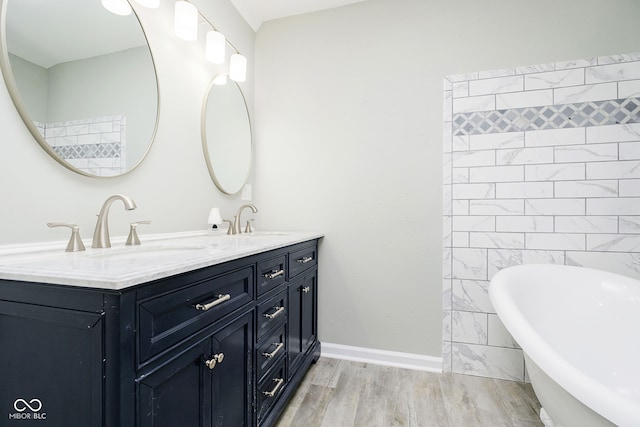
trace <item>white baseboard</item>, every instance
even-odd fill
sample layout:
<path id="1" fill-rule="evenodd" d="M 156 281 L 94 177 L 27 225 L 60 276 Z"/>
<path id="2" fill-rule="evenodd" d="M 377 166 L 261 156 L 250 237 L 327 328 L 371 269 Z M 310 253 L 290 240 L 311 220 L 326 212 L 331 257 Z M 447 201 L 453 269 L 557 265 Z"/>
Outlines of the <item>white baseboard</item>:
<path id="1" fill-rule="evenodd" d="M 373 364 L 397 367 L 408 369 L 435 372 L 442 372 L 442 358 L 415 354 L 374 349 L 368 348 L 349 346 L 322 342 L 321 349 L 321 357 L 347 360 Z"/>

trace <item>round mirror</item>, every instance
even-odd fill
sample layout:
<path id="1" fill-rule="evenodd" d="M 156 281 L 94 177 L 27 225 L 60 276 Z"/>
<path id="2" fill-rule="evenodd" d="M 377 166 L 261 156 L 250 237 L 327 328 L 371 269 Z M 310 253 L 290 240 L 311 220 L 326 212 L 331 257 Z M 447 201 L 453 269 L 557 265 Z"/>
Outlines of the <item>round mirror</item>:
<path id="1" fill-rule="evenodd" d="M 240 88 L 236 83 L 230 81 L 223 85 L 214 84 L 215 77 L 209 86 L 203 103 L 202 122 L 202 135 L 204 154 L 211 177 L 218 188 L 226 194 L 236 194 L 242 189 L 250 171 L 251 163 L 252 139 L 249 115 L 245 100 Z"/>
<path id="2" fill-rule="evenodd" d="M 145 35 L 135 13 L 124 16 L 114 14 L 104 8 L 99 0 L 1 0 L 0 35 L 2 46 L 0 64 L 4 78 L 15 106 L 33 136 L 46 152 L 68 169 L 86 176 L 108 177 L 125 174 L 139 165 L 148 152 L 156 130 L 158 111 L 158 90 L 155 68 Z"/>

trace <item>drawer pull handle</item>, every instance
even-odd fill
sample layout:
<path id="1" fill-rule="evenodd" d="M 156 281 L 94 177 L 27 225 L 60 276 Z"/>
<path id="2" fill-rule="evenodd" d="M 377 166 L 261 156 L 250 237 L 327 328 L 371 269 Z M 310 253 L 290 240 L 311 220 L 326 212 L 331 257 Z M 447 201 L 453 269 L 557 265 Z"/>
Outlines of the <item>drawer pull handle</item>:
<path id="1" fill-rule="evenodd" d="M 298 263 L 305 264 L 313 260 L 313 257 L 305 256 L 307 257 L 300 258 L 296 260 Z"/>
<path id="2" fill-rule="evenodd" d="M 273 279 L 284 274 L 284 270 L 280 269 L 281 270 L 274 270 L 270 273 L 264 274 L 264 278 L 268 279 L 269 280 Z"/>
<path id="3" fill-rule="evenodd" d="M 265 318 L 270 319 L 274 319 L 285 311 L 285 307 L 281 306 L 283 307 L 273 307 L 276 311 L 273 313 L 265 313 L 264 316 Z"/>
<path id="4" fill-rule="evenodd" d="M 222 363 L 224 359 L 224 354 L 222 353 L 218 353 L 213 356 L 210 360 L 205 360 L 205 365 L 211 370 L 213 370 L 218 363 Z"/>
<path id="5" fill-rule="evenodd" d="M 311 287 L 307 286 L 302 288 L 302 292 L 306 293 L 310 292 L 310 288 Z"/>
<path id="6" fill-rule="evenodd" d="M 270 391 L 264 391 L 263 394 L 268 397 L 274 397 L 277 392 L 284 382 L 284 378 L 275 378 L 272 380 L 276 382 L 276 383 L 275 387 Z"/>
<path id="7" fill-rule="evenodd" d="M 231 296 L 228 294 L 219 294 L 215 300 L 210 302 L 206 304 L 198 304 L 194 307 L 199 310 L 206 311 L 226 301 L 231 299 Z"/>
<path id="8" fill-rule="evenodd" d="M 261 354 L 266 358 L 273 358 L 284 346 L 284 344 L 282 343 L 273 343 L 273 345 L 277 345 L 276 346 L 273 352 L 269 353 L 265 352 Z"/>

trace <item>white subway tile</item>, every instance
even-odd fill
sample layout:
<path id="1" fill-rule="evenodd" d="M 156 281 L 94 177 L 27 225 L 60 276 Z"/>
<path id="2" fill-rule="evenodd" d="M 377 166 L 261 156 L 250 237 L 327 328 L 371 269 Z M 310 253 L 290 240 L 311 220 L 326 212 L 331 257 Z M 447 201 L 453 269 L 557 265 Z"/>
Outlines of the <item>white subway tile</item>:
<path id="1" fill-rule="evenodd" d="M 468 151 L 469 149 L 469 135 L 457 135 L 452 137 L 452 151 Z"/>
<path id="2" fill-rule="evenodd" d="M 496 222 L 496 231 L 503 232 L 554 232 L 554 217 L 550 216 L 497 216 L 495 220 Z"/>
<path id="3" fill-rule="evenodd" d="M 613 64 L 634 61 L 640 60 L 640 52 L 633 52 L 635 53 L 623 54 L 617 54 L 605 56 L 601 56 L 597 58 L 597 65 Z"/>
<path id="4" fill-rule="evenodd" d="M 451 184 L 452 182 L 452 169 L 451 167 L 452 157 L 450 153 L 444 153 L 443 156 L 443 183 L 446 184 Z"/>
<path id="5" fill-rule="evenodd" d="M 455 231 L 495 231 L 495 216 L 483 216 L 479 215 L 469 216 L 465 216 L 455 215 L 453 218 L 453 222 L 452 229 Z"/>
<path id="6" fill-rule="evenodd" d="M 446 77 L 444 77 L 443 80 L 443 89 L 444 91 L 448 90 L 452 90 L 453 86 L 452 82 Z"/>
<path id="7" fill-rule="evenodd" d="M 597 58 L 591 58 L 587 59 L 584 59 L 568 61 L 562 61 L 556 62 L 556 69 L 558 70 L 574 68 L 580 68 L 589 66 L 598 65 Z"/>
<path id="8" fill-rule="evenodd" d="M 75 142 L 76 143 L 80 145 L 98 144 L 102 142 L 101 134 L 86 134 L 84 135 L 80 135 L 76 137 Z"/>
<path id="9" fill-rule="evenodd" d="M 554 152 L 553 147 L 536 147 L 532 148 L 506 149 L 496 150 L 496 165 L 512 165 L 533 164 L 552 163 L 554 160 Z"/>
<path id="10" fill-rule="evenodd" d="M 555 182 L 555 197 L 561 198 L 584 197 L 614 197 L 618 196 L 618 180 L 584 180 L 582 181 L 563 181 Z"/>
<path id="11" fill-rule="evenodd" d="M 520 108 L 536 106 L 553 105 L 553 90 L 549 89 L 544 90 L 531 91 L 516 93 L 500 94 L 496 96 L 495 105 L 495 109 L 499 109 Z"/>
<path id="12" fill-rule="evenodd" d="M 477 79 L 484 79 L 500 77 L 511 76 L 515 75 L 515 68 L 506 68 L 502 69 L 487 70 L 478 72 Z"/>
<path id="13" fill-rule="evenodd" d="M 524 381 L 524 358 L 522 350 L 516 349 L 453 342 L 451 347 L 452 355 L 452 372 L 461 374 L 474 375 L 516 381 Z"/>
<path id="14" fill-rule="evenodd" d="M 615 252 L 640 252 L 640 235 L 630 234 L 591 234 L 587 236 L 587 250 L 590 251 Z"/>
<path id="15" fill-rule="evenodd" d="M 591 215 L 587 216 L 559 216 L 555 217 L 555 231 L 561 233 L 615 233 L 618 229 L 618 217 L 614 216 L 600 216 Z"/>
<path id="16" fill-rule="evenodd" d="M 525 177 L 525 171 L 524 166 L 499 166 L 495 167 L 474 167 L 469 170 L 469 182 L 506 182 L 523 181 Z"/>
<path id="17" fill-rule="evenodd" d="M 452 311 L 452 341 L 475 344 L 487 344 L 487 314 L 462 311 Z"/>
<path id="18" fill-rule="evenodd" d="M 618 82 L 618 97 L 621 99 L 629 98 L 640 97 L 640 80 L 631 80 L 625 81 Z"/>
<path id="19" fill-rule="evenodd" d="M 91 123 L 89 126 L 89 133 L 108 133 L 113 132 L 113 127 L 112 122 L 102 122 L 98 123 Z"/>
<path id="20" fill-rule="evenodd" d="M 470 136 L 470 149 L 475 150 L 479 150 L 503 148 L 517 148 L 524 147 L 524 132 L 508 132 L 504 133 L 480 134 Z"/>
<path id="21" fill-rule="evenodd" d="M 544 72 L 555 71 L 556 67 L 555 63 L 548 63 L 546 64 L 541 64 L 525 66 L 521 66 L 516 68 L 516 74 L 527 74 Z"/>
<path id="22" fill-rule="evenodd" d="M 475 183 L 473 184 L 457 184 L 453 185 L 452 194 L 454 199 L 491 199 L 495 198 L 495 184 L 489 183 Z"/>
<path id="23" fill-rule="evenodd" d="M 553 146 L 561 146 L 568 145 L 585 144 L 586 133 L 585 128 L 566 128 L 562 129 L 556 129 L 533 131 L 525 131 L 525 146 L 530 147 Z"/>
<path id="24" fill-rule="evenodd" d="M 587 199 L 586 210 L 586 215 L 640 215 L 640 198 L 596 198 L 592 199 Z"/>
<path id="25" fill-rule="evenodd" d="M 469 201 L 467 200 L 453 200 L 452 203 L 452 214 L 455 215 L 469 215 Z"/>
<path id="26" fill-rule="evenodd" d="M 452 282 L 452 306 L 455 310 L 480 312 L 487 313 L 495 313 L 488 294 L 489 282 L 481 280 L 466 280 L 454 279 Z"/>
<path id="27" fill-rule="evenodd" d="M 487 249 L 465 248 L 454 248 L 452 251 L 452 278 L 459 279 L 484 280 L 488 280 L 487 273 Z"/>
<path id="28" fill-rule="evenodd" d="M 496 110 L 496 101 L 494 95 L 483 95 L 485 96 L 480 96 L 464 98 L 457 98 L 453 99 L 453 113 L 455 114 L 468 112 L 485 111 Z"/>
<path id="29" fill-rule="evenodd" d="M 566 253 L 567 260 L 566 261 L 567 265 L 572 265 L 598 269 L 608 271 L 638 279 L 640 279 L 640 254 L 636 253 L 593 252 L 575 252 L 571 251 Z"/>
<path id="30" fill-rule="evenodd" d="M 624 63 L 596 66 L 586 68 L 586 83 L 616 82 L 617 81 L 640 79 L 640 62 L 630 62 L 628 63 Z"/>
<path id="31" fill-rule="evenodd" d="M 442 269 L 443 279 L 452 279 L 452 256 L 453 248 L 443 248 Z"/>
<path id="32" fill-rule="evenodd" d="M 541 73 L 529 74 L 525 76 L 525 90 L 531 90 L 544 89 L 580 85 L 584 85 L 584 69 L 569 69 L 565 70 L 553 71 Z"/>
<path id="33" fill-rule="evenodd" d="M 626 143 L 619 143 L 619 160 L 640 160 L 640 142 L 630 142 Z"/>
<path id="34" fill-rule="evenodd" d="M 619 227 L 618 231 L 621 233 L 633 233 L 640 234 L 640 216 L 619 216 Z"/>
<path id="35" fill-rule="evenodd" d="M 498 183 L 496 184 L 495 194 L 496 198 L 502 199 L 504 198 L 508 199 L 519 198 L 554 198 L 554 184 L 551 182 L 520 182 L 518 183 Z"/>
<path id="36" fill-rule="evenodd" d="M 631 179 L 627 180 L 619 180 L 619 187 L 620 197 L 640 197 L 640 179 Z"/>
<path id="37" fill-rule="evenodd" d="M 505 77 L 498 77 L 473 81 L 469 82 L 469 91 L 471 96 L 494 94 L 503 93 L 523 91 L 524 89 L 524 80 L 523 76 L 509 76 Z"/>
<path id="38" fill-rule="evenodd" d="M 595 162 L 586 164 L 586 179 L 621 179 L 640 178 L 640 161 L 614 161 L 610 162 Z"/>
<path id="39" fill-rule="evenodd" d="M 497 315 L 493 314 L 489 314 L 488 319 L 488 345 L 492 346 L 514 348 L 520 348 L 516 341 L 513 338 L 502 323 Z"/>
<path id="40" fill-rule="evenodd" d="M 633 124 L 624 124 L 601 126 L 595 126 L 586 128 L 586 139 L 587 143 L 625 142 L 636 141 L 640 141 L 640 123 L 635 123 Z"/>
<path id="41" fill-rule="evenodd" d="M 561 164 L 539 165 L 529 165 L 525 166 L 525 181 L 549 181 L 576 180 L 585 179 L 586 173 L 586 167 L 584 163 L 575 163 L 573 164 Z"/>
<path id="42" fill-rule="evenodd" d="M 464 248 L 469 247 L 469 232 L 453 232 L 452 235 L 452 247 L 459 248 Z"/>
<path id="43" fill-rule="evenodd" d="M 584 102 L 617 99 L 617 83 L 612 82 L 610 83 L 597 84 L 554 89 L 554 104 L 579 103 Z"/>
<path id="44" fill-rule="evenodd" d="M 464 81 L 460 82 L 456 82 L 452 84 L 453 97 L 456 98 L 464 97 L 468 97 L 469 95 L 469 82 L 467 81 Z"/>
<path id="45" fill-rule="evenodd" d="M 444 103 L 443 112 L 443 117 L 444 121 L 452 121 L 453 115 L 452 109 L 453 97 L 452 91 L 444 91 L 443 96 L 443 105 Z"/>
<path id="46" fill-rule="evenodd" d="M 456 184 L 461 183 L 468 183 L 469 181 L 469 168 L 454 168 L 453 167 L 452 172 L 451 182 Z"/>
<path id="47" fill-rule="evenodd" d="M 442 223 L 443 229 L 443 243 L 444 247 L 451 247 L 452 245 L 452 232 L 451 228 L 452 218 L 451 216 L 444 216 L 443 219 L 443 225 Z"/>
<path id="48" fill-rule="evenodd" d="M 618 144 L 591 144 L 587 145 L 554 147 L 554 157 L 556 163 L 587 162 L 607 161 L 618 160 Z"/>
<path id="49" fill-rule="evenodd" d="M 469 208 L 471 215 L 524 215 L 524 200 L 471 200 Z"/>
<path id="50" fill-rule="evenodd" d="M 89 130 L 89 125 L 87 124 L 81 124 L 83 125 L 68 126 L 66 127 L 68 136 L 69 135 L 81 135 L 90 133 Z"/>
<path id="51" fill-rule="evenodd" d="M 524 233 L 509 233 L 487 232 L 471 232 L 470 237 L 469 246 L 479 248 L 493 248 L 516 249 L 525 249 L 525 242 Z"/>
<path id="52" fill-rule="evenodd" d="M 528 233 L 526 236 L 526 249 L 549 250 L 585 250 L 586 246 L 584 234 L 566 233 L 559 233 Z"/>
<path id="53" fill-rule="evenodd" d="M 549 250 L 524 250 L 502 249 L 488 249 L 488 276 L 490 280 L 496 273 L 502 269 L 510 266 L 526 264 L 564 264 L 565 258 L 563 251 Z"/>
<path id="54" fill-rule="evenodd" d="M 533 199 L 525 201 L 525 215 L 585 215 L 585 199 L 575 199 L 565 198 L 563 199 Z"/>
<path id="55" fill-rule="evenodd" d="M 453 152 L 453 167 L 461 167 L 484 166 L 495 166 L 495 152 L 492 150 L 483 150 L 481 151 L 475 151 Z"/>

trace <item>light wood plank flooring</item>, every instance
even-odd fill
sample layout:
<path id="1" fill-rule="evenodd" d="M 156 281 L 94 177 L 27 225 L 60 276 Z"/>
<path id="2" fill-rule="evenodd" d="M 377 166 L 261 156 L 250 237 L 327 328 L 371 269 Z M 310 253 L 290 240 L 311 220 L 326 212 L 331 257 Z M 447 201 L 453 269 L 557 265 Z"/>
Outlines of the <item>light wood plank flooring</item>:
<path id="1" fill-rule="evenodd" d="M 410 370 L 334 359 L 321 358 L 309 371 L 275 427 L 377 427 L 405 426 L 470 427 L 481 426 L 500 427 L 543 427 L 538 417 L 540 405 L 529 384 L 447 373 L 443 374 Z"/>

